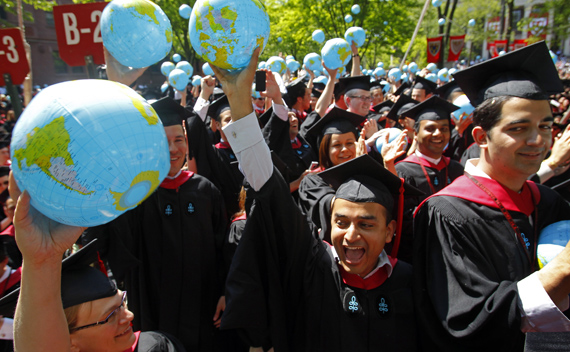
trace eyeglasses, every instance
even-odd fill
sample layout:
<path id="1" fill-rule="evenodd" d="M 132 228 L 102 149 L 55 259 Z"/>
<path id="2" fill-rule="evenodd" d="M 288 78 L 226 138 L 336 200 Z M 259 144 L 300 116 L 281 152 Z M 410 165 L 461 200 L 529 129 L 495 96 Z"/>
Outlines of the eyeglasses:
<path id="1" fill-rule="evenodd" d="M 253 98 L 256 100 L 265 100 L 265 97 L 260 97 L 258 98 Z"/>
<path id="2" fill-rule="evenodd" d="M 69 329 L 70 333 L 73 332 L 81 330 L 95 326 L 102 325 L 107 323 L 114 317 L 116 313 L 118 313 L 121 308 L 125 308 L 126 310 L 127 304 L 127 292 L 123 291 L 121 304 L 108 315 L 104 320 L 94 323 L 78 327 L 71 328 Z"/>
<path id="3" fill-rule="evenodd" d="M 372 99 L 372 97 L 371 96 L 367 96 L 361 95 L 363 96 L 353 96 L 349 98 L 356 99 L 360 99 L 365 102 L 367 101 L 371 101 Z"/>

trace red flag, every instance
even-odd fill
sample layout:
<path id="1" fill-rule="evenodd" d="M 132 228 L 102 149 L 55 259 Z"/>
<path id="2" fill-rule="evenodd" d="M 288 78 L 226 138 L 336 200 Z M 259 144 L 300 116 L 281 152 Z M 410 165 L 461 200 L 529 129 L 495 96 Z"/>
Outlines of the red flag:
<path id="1" fill-rule="evenodd" d="M 495 43 L 494 41 L 492 42 L 488 42 L 487 44 L 487 48 L 489 55 L 493 58 L 498 56 L 498 55 L 495 49 Z"/>
<path id="2" fill-rule="evenodd" d="M 495 40 L 495 50 L 497 54 L 497 56 L 499 55 L 501 51 L 507 52 L 507 40 Z"/>
<path id="3" fill-rule="evenodd" d="M 457 36 L 450 36 L 449 41 L 449 50 L 448 57 L 447 61 L 449 62 L 458 60 L 463 48 L 464 48 L 465 39 L 465 35 L 461 35 Z"/>
<path id="4" fill-rule="evenodd" d="M 513 50 L 516 50 L 526 46 L 526 39 L 515 39 L 513 43 Z"/>
<path id="5" fill-rule="evenodd" d="M 438 36 L 438 37 L 431 38 L 427 38 L 427 62 L 430 63 L 435 63 L 439 62 L 441 52 L 442 36 Z"/>

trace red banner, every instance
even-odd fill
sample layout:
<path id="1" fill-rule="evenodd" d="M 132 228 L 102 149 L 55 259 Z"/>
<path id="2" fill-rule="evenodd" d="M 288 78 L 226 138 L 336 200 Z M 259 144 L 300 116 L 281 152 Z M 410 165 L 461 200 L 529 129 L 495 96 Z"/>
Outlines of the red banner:
<path id="1" fill-rule="evenodd" d="M 464 48 L 465 40 L 465 35 L 461 35 L 457 36 L 450 36 L 449 39 L 449 51 L 447 61 L 449 62 L 456 61 L 458 60 L 463 48 Z"/>
<path id="2" fill-rule="evenodd" d="M 546 40 L 548 23 L 548 13 L 536 13 L 541 10 L 533 9 L 530 15 L 532 19 L 528 26 L 529 30 L 527 33 L 528 37 L 532 36 L 541 38 L 542 40 Z"/>
<path id="3" fill-rule="evenodd" d="M 495 46 L 496 56 L 498 56 L 502 51 L 507 52 L 508 48 L 507 47 L 507 40 L 495 40 Z"/>
<path id="4" fill-rule="evenodd" d="M 498 55 L 495 49 L 495 43 L 494 41 L 492 42 L 488 42 L 487 45 L 487 49 L 490 57 L 491 56 L 493 58 L 497 56 L 499 56 Z"/>
<path id="5" fill-rule="evenodd" d="M 440 37 L 428 38 L 427 39 L 427 62 L 430 63 L 435 63 L 439 62 L 441 51 L 442 40 L 442 36 L 438 36 Z"/>
<path id="6" fill-rule="evenodd" d="M 526 46 L 526 39 L 515 39 L 513 43 L 513 50 L 516 50 L 522 48 Z"/>

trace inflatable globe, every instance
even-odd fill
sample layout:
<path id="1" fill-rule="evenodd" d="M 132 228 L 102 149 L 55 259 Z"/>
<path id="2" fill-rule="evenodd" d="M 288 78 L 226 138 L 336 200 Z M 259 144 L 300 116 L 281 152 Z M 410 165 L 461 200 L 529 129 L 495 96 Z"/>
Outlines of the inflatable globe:
<path id="1" fill-rule="evenodd" d="M 196 86 L 200 86 L 201 84 L 201 77 L 199 75 L 195 75 L 192 79 L 192 85 L 196 87 Z"/>
<path id="2" fill-rule="evenodd" d="M 51 219 L 69 225 L 90 227 L 106 223 L 138 205 L 152 193 L 168 173 L 170 168 L 169 148 L 164 129 L 157 115 L 148 102 L 127 86 L 107 80 L 76 80 L 53 85 L 41 91 L 25 109 L 13 131 L 11 145 L 12 170 L 19 189 L 29 191 L 32 206 Z"/>
<path id="3" fill-rule="evenodd" d="M 400 129 L 396 128 L 388 128 L 386 133 L 389 133 L 388 143 L 391 143 L 400 136 L 402 132 Z M 385 135 L 383 135 L 377 139 L 376 140 L 375 145 L 376 143 L 376 148 L 378 152 L 381 152 L 383 146 L 385 141 Z M 404 139 L 405 143 L 404 149 L 408 148 L 407 147 L 407 141 L 408 140 Z"/>
<path id="4" fill-rule="evenodd" d="M 408 65 L 403 65 L 402 68 L 403 73 L 404 72 L 408 72 Z"/>
<path id="5" fill-rule="evenodd" d="M 319 76 L 313 80 L 313 83 L 321 83 L 325 85 L 328 83 L 328 78 L 326 76 L 322 75 Z"/>
<path id="6" fill-rule="evenodd" d="M 160 90 L 161 88 L 161 92 L 163 93 L 166 92 L 167 88 L 168 90 L 169 84 L 166 82 L 162 84 Z"/>
<path id="7" fill-rule="evenodd" d="M 326 42 L 324 46 L 321 50 L 321 55 L 324 63 L 327 68 L 332 69 L 336 69 L 345 66 L 350 61 L 351 57 L 351 49 L 349 43 L 345 40 L 341 38 L 334 38 Z"/>
<path id="8" fill-rule="evenodd" d="M 320 43 L 322 43 L 325 39 L 325 35 L 323 31 L 319 29 L 316 29 L 312 34 L 312 39 L 317 42 Z"/>
<path id="9" fill-rule="evenodd" d="M 321 76 L 323 73 L 322 74 L 321 70 L 314 70 L 313 72 L 314 76 Z"/>
<path id="10" fill-rule="evenodd" d="M 499 52 L 498 55 L 501 56 L 505 55 L 506 53 L 507 52 L 503 50 Z"/>
<path id="11" fill-rule="evenodd" d="M 287 66 L 285 61 L 282 57 L 273 56 L 268 59 L 266 63 L 266 68 L 270 69 L 273 72 L 280 73 L 278 74 L 283 74 L 287 71 Z"/>
<path id="12" fill-rule="evenodd" d="M 373 71 L 373 75 L 378 78 L 381 77 L 385 76 L 386 72 L 385 71 L 382 67 L 378 67 Z"/>
<path id="13" fill-rule="evenodd" d="M 449 80 L 449 73 L 447 69 L 446 68 L 442 68 L 444 69 L 439 70 L 437 74 L 437 78 L 442 82 L 448 82 Z"/>
<path id="14" fill-rule="evenodd" d="M 179 91 L 184 91 L 184 90 L 188 84 L 189 80 L 189 76 L 183 70 L 176 68 L 169 74 L 168 78 L 169 84 L 173 87 Z"/>
<path id="15" fill-rule="evenodd" d="M 425 78 L 426 79 L 434 83 L 437 83 L 437 79 L 438 79 L 437 75 L 434 73 L 430 73 L 426 75 Z"/>
<path id="16" fill-rule="evenodd" d="M 291 73 L 292 72 L 296 71 L 300 68 L 300 64 L 298 61 L 294 60 L 291 60 L 286 62 L 287 67 Z"/>
<path id="17" fill-rule="evenodd" d="M 558 55 L 553 52 L 550 50 L 549 49 L 549 53 L 552 59 L 554 64 L 556 64 L 558 61 Z"/>
<path id="18" fill-rule="evenodd" d="M 390 86 L 389 82 L 385 81 L 381 81 L 381 85 L 383 88 L 383 93 L 386 94 L 390 91 L 391 85 Z"/>
<path id="19" fill-rule="evenodd" d="M 441 26 L 445 25 L 446 21 L 444 18 L 440 18 L 438 21 L 438 24 Z"/>
<path id="20" fill-rule="evenodd" d="M 387 21 L 385 21 L 383 22 L 384 26 L 386 26 L 390 23 Z"/>
<path id="21" fill-rule="evenodd" d="M 202 67 L 202 70 L 205 75 L 215 76 L 214 72 L 208 63 L 204 63 Z"/>
<path id="22" fill-rule="evenodd" d="M 258 69 L 265 69 L 266 67 L 266 62 L 264 61 L 262 61 L 258 63 Z"/>
<path id="23" fill-rule="evenodd" d="M 458 70 L 456 68 L 452 68 L 448 70 L 448 74 L 450 79 L 453 80 L 453 74 L 455 74 Z"/>
<path id="24" fill-rule="evenodd" d="M 551 224 L 542 230 L 539 236 L 537 250 L 537 258 L 539 263 L 539 267 L 542 268 L 556 257 L 564 248 L 570 239 L 570 220 L 565 220 Z"/>
<path id="25" fill-rule="evenodd" d="M 426 68 L 431 72 L 434 73 L 438 70 L 437 65 L 434 63 L 429 63 Z"/>
<path id="26" fill-rule="evenodd" d="M 181 55 L 176 53 L 174 55 L 173 53 L 172 60 L 175 62 L 173 63 L 177 63 L 180 62 L 181 58 Z"/>
<path id="27" fill-rule="evenodd" d="M 349 14 L 347 14 L 344 18 L 345 22 L 348 23 L 352 22 L 353 20 L 352 16 Z"/>
<path id="28" fill-rule="evenodd" d="M 346 72 L 346 68 L 347 67 L 343 66 L 339 68 L 336 76 L 337 79 L 341 78 Z"/>
<path id="29" fill-rule="evenodd" d="M 356 4 L 351 7 L 351 12 L 356 15 L 360 13 L 360 6 L 357 4 Z"/>
<path id="30" fill-rule="evenodd" d="M 364 44 L 366 37 L 365 31 L 360 27 L 352 27 L 348 28 L 344 35 L 345 40 L 350 44 L 355 43 L 357 47 L 361 47 Z"/>
<path id="31" fill-rule="evenodd" d="M 159 6 L 148 0 L 114 0 L 105 7 L 101 16 L 100 25 L 103 43 L 111 55 L 119 61 L 122 65 L 137 68 L 147 67 L 158 62 L 168 55 L 172 47 L 172 28 L 169 19 Z"/>
<path id="32" fill-rule="evenodd" d="M 192 9 L 189 5 L 185 4 L 182 4 L 179 8 L 179 14 L 182 18 L 187 19 L 190 17 Z"/>
<path id="33" fill-rule="evenodd" d="M 322 65 L 321 62 L 321 57 L 319 54 L 315 53 L 308 53 L 304 58 L 303 62 L 305 67 L 310 70 L 316 70 L 320 69 Z"/>
<path id="34" fill-rule="evenodd" d="M 193 68 L 191 64 L 186 61 L 181 61 L 177 63 L 175 68 L 178 69 L 180 69 L 185 72 L 188 77 L 192 76 L 193 72 Z"/>
<path id="35" fill-rule="evenodd" d="M 414 62 L 412 62 L 408 65 L 408 69 L 410 73 L 415 74 L 419 69 L 418 65 Z"/>
<path id="36" fill-rule="evenodd" d="M 392 78 L 391 79 L 396 82 L 401 80 L 402 73 L 400 69 L 398 68 L 392 68 L 388 73 L 388 78 Z"/>
<path id="37" fill-rule="evenodd" d="M 405 74 L 402 74 L 401 79 L 403 84 L 404 83 L 409 82 L 409 77 L 407 73 L 403 73 Z"/>
<path id="38" fill-rule="evenodd" d="M 382 62 L 378 62 L 377 67 L 383 68 L 384 67 L 384 63 Z"/>
<path id="39" fill-rule="evenodd" d="M 465 94 L 462 94 L 453 101 L 453 104 L 459 107 L 459 109 L 451 112 L 451 117 L 456 121 L 460 121 L 471 116 L 475 108 L 471 105 L 470 101 Z"/>
<path id="40" fill-rule="evenodd" d="M 442 0 L 432 0 L 432 6 L 436 7 L 440 7 L 442 3 Z"/>
<path id="41" fill-rule="evenodd" d="M 293 55 L 290 55 L 286 56 L 286 61 L 295 60 L 294 56 Z"/>
<path id="42" fill-rule="evenodd" d="M 476 23 L 475 19 L 470 19 L 468 22 L 468 26 L 470 27 L 474 27 Z"/>
<path id="43" fill-rule="evenodd" d="M 281 43 L 282 41 L 282 37 L 278 37 L 277 40 L 278 43 Z"/>
<path id="44" fill-rule="evenodd" d="M 189 36 L 193 48 L 204 60 L 218 67 L 230 70 L 244 68 L 249 64 L 253 51 L 258 47 L 265 48 L 270 34 L 270 27 L 269 18 L 262 3 L 258 0 L 197 0 L 193 8 L 189 22 Z"/>
<path id="45" fill-rule="evenodd" d="M 168 76 L 170 73 L 175 67 L 175 66 L 172 62 L 166 61 L 161 66 L 161 72 L 164 76 L 168 77 Z"/>

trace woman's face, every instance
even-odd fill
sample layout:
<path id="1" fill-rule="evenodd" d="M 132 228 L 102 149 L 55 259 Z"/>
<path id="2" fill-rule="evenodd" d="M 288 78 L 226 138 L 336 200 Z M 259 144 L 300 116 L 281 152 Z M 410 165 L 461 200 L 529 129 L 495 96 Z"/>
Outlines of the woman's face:
<path id="1" fill-rule="evenodd" d="M 329 157 L 331 161 L 334 166 L 338 165 L 355 158 L 356 154 L 356 139 L 354 133 L 350 132 L 340 134 L 332 134 L 330 143 L 329 152 Z"/>
<path id="2" fill-rule="evenodd" d="M 104 320 L 113 312 L 107 323 L 72 332 L 70 336 L 73 351 L 88 352 L 121 352 L 131 347 L 135 341 L 135 336 L 132 330 L 131 323 L 134 317 L 133 313 L 129 311 L 126 307 L 121 305 L 123 295 L 119 290 L 115 296 L 105 298 L 85 303 L 80 306 L 78 313 L 76 326 L 78 327 L 99 322 Z"/>

